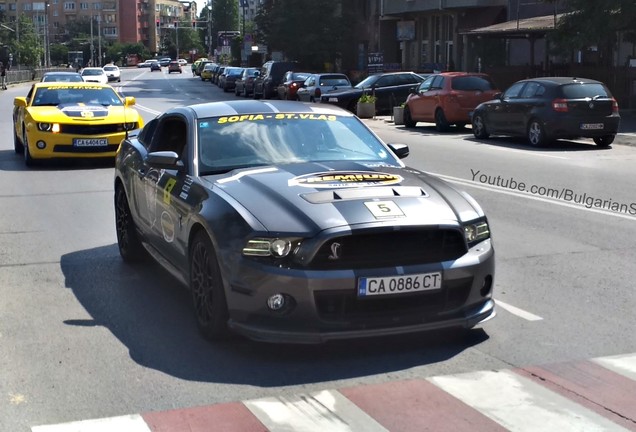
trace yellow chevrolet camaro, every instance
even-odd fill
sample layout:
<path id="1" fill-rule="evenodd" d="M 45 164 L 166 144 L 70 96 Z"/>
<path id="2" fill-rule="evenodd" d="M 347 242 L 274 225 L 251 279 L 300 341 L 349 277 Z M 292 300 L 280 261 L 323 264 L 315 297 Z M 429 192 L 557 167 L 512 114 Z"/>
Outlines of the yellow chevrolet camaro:
<path id="1" fill-rule="evenodd" d="M 111 86 L 93 83 L 75 83 L 44 82 L 34 84 L 26 97 L 15 97 L 14 102 L 14 152 L 23 154 L 27 167 L 38 161 L 59 158 L 77 158 L 114 157 L 127 131 L 143 127 L 143 119 L 133 107 L 136 100 L 132 97 L 120 97 Z"/>

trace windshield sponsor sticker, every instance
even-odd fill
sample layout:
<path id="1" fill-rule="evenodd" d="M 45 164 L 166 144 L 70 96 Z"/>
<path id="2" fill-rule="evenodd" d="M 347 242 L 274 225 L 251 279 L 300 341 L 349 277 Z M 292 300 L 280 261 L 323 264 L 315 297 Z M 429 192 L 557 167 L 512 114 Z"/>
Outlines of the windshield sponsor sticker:
<path id="1" fill-rule="evenodd" d="M 57 90 L 78 89 L 101 90 L 105 87 L 101 86 L 81 85 L 80 85 L 52 85 L 48 86 L 45 86 L 46 89 L 53 90 Z"/>
<path id="2" fill-rule="evenodd" d="M 276 114 L 249 114 L 218 117 L 217 124 L 233 123 L 237 122 L 267 120 L 310 120 L 333 121 L 337 120 L 337 116 L 333 115 L 306 113 L 280 113 Z"/>
<path id="3" fill-rule="evenodd" d="M 316 188 L 334 188 L 358 186 L 383 186 L 397 184 L 403 181 L 402 177 L 394 174 L 378 172 L 354 172 L 328 172 L 308 174 L 296 177 L 288 181 L 288 186 L 296 186 Z"/>

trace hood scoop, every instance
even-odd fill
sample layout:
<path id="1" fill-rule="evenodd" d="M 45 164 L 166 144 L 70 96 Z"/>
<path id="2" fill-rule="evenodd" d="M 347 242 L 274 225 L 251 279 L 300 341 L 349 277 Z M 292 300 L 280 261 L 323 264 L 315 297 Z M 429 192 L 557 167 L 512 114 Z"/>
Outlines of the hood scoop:
<path id="1" fill-rule="evenodd" d="M 350 188 L 301 194 L 301 197 L 312 204 L 329 203 L 346 200 L 373 199 L 383 199 L 395 197 L 428 197 L 429 195 L 422 188 L 415 186 L 397 186 L 395 187 L 370 187 Z"/>

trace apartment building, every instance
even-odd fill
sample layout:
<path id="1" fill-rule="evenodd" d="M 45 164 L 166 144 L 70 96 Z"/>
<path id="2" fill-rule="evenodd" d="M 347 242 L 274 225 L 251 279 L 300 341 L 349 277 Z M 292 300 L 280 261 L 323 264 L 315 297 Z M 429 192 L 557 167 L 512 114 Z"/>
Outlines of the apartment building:
<path id="1" fill-rule="evenodd" d="M 188 0 L 0 0 L 0 12 L 6 16 L 9 22 L 14 22 L 18 14 L 25 15 L 33 20 L 36 25 L 36 30 L 39 34 L 46 35 L 49 44 L 61 40 L 68 22 L 93 18 L 95 34 L 109 40 L 131 43 L 142 42 L 151 50 L 156 50 L 162 30 L 174 25 L 174 21 L 184 19 L 190 20 L 197 16 L 196 2 Z"/>

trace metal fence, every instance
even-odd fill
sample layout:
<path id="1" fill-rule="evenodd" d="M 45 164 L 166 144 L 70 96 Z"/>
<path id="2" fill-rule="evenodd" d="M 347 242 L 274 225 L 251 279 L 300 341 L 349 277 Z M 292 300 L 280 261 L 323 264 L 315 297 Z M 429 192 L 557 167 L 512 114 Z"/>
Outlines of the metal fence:
<path id="1" fill-rule="evenodd" d="M 62 68 L 38 68 L 34 69 L 30 69 L 10 70 L 6 72 L 7 78 L 7 84 L 35 81 L 39 81 L 45 72 L 54 71 L 71 71 L 74 69 Z"/>

